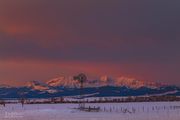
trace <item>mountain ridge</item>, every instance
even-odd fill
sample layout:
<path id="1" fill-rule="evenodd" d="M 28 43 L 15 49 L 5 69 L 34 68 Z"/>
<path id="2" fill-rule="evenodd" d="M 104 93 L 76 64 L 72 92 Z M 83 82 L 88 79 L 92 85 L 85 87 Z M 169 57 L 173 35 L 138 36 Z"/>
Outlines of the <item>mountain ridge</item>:
<path id="1" fill-rule="evenodd" d="M 164 95 L 175 96 L 180 96 L 180 87 L 169 85 L 164 84 L 160 83 L 150 82 L 141 81 L 133 78 L 130 78 L 122 76 L 118 78 L 113 79 L 107 76 L 103 76 L 98 79 L 94 80 L 89 80 L 84 84 L 83 93 L 87 97 L 99 97 L 120 96 L 160 96 Z M 68 77 L 60 76 L 60 77 L 48 80 L 46 82 L 36 81 L 31 81 L 27 83 L 27 85 L 19 87 L 13 87 L 7 86 L 0 87 L 0 98 L 23 98 L 21 97 L 30 98 L 49 98 L 53 97 L 72 96 L 76 96 L 80 94 L 79 84 L 76 80 L 75 82 L 72 77 Z"/>
<path id="2" fill-rule="evenodd" d="M 165 84 L 153 82 L 149 82 L 135 79 L 135 78 L 126 77 L 122 76 L 114 79 L 107 76 L 102 76 L 98 79 L 94 79 L 88 80 L 84 83 L 84 87 L 93 87 L 110 86 L 126 86 L 132 88 L 139 88 L 144 86 L 154 88 L 156 88 L 167 85 Z M 73 77 L 69 77 L 61 76 L 56 78 L 55 78 L 45 81 L 47 82 L 43 82 L 33 81 L 29 82 L 27 86 L 37 89 L 39 88 L 39 90 L 47 89 L 49 87 L 56 87 L 61 86 L 70 88 L 74 88 L 79 87 L 79 86 L 78 82 L 73 80 Z"/>

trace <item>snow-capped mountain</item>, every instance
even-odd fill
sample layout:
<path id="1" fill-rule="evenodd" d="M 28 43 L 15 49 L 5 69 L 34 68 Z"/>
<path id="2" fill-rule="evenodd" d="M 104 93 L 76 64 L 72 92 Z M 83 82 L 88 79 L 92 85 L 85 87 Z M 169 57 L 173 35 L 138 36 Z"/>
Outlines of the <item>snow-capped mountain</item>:
<path id="1" fill-rule="evenodd" d="M 132 88 L 138 88 L 143 87 L 156 88 L 161 87 L 166 85 L 162 83 L 151 82 L 147 81 L 138 80 L 134 78 L 131 78 L 122 76 L 118 78 L 116 78 L 115 83 L 116 86 L 126 86 Z"/>
<path id="2" fill-rule="evenodd" d="M 27 83 L 27 87 L 29 87 L 35 90 L 40 90 L 41 91 L 50 89 L 48 88 L 50 87 L 46 84 L 42 82 L 38 81 L 31 81 Z"/>
<path id="3" fill-rule="evenodd" d="M 159 87 L 164 86 L 164 84 L 152 82 L 149 82 L 138 80 L 134 78 L 126 77 L 122 76 L 117 78 L 114 78 L 114 79 L 107 76 L 102 76 L 98 79 L 94 80 L 89 80 L 84 83 L 84 86 L 87 87 L 94 87 L 111 86 L 126 86 L 130 88 L 135 88 L 146 87 L 155 88 Z M 47 85 L 46 86 L 56 87 L 60 86 L 72 88 L 74 87 L 78 87 L 78 85 L 77 81 L 74 81 L 72 77 L 69 77 L 62 76 L 49 80 L 45 83 L 43 83 Z"/>
<path id="4" fill-rule="evenodd" d="M 150 82 L 143 81 L 132 78 L 122 76 L 114 79 L 107 76 L 103 76 L 98 79 L 94 80 L 87 80 L 84 85 L 84 94 L 89 95 L 89 97 L 102 97 L 109 96 L 107 97 L 114 96 L 144 96 L 149 96 L 153 95 L 156 96 L 167 95 L 171 95 L 180 96 L 180 87 L 161 84 L 160 83 Z M 74 96 L 79 95 L 79 83 L 76 82 L 78 81 L 74 81 L 72 77 L 67 77 L 62 76 L 49 80 L 46 81 L 48 82 L 33 81 L 29 82 L 26 86 L 19 87 L 15 87 L 5 86 L 0 87 L 0 98 L 18 98 L 24 96 L 22 97 L 31 98 L 47 98 L 51 97 L 70 96 Z"/>
<path id="5" fill-rule="evenodd" d="M 47 81 L 46 83 L 48 86 L 55 87 L 61 86 L 66 87 L 70 87 L 70 88 L 78 86 L 77 85 L 77 81 L 75 81 L 74 82 L 73 77 L 69 77 L 61 76 L 56 78 L 55 78 Z"/>

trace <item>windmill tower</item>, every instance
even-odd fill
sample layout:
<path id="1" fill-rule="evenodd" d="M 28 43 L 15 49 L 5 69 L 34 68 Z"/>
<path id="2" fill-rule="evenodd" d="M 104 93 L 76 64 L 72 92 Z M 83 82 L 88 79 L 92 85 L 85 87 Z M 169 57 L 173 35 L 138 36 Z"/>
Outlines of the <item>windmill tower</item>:
<path id="1" fill-rule="evenodd" d="M 87 80 L 87 78 L 85 74 L 81 73 L 78 75 L 73 77 L 74 80 L 79 82 L 80 84 L 80 99 L 83 101 L 80 101 L 79 106 L 80 109 L 84 109 L 85 107 L 85 102 L 83 100 L 83 92 L 84 84 Z"/>
<path id="2" fill-rule="evenodd" d="M 93 106 L 95 107 L 88 106 L 90 107 L 85 107 L 85 101 L 83 99 L 83 92 L 84 84 L 87 80 L 87 78 L 85 74 L 81 73 L 78 75 L 73 77 L 73 78 L 76 82 L 77 80 L 80 85 L 80 99 L 81 99 L 79 103 L 79 108 L 78 109 L 83 111 L 92 112 L 90 111 L 99 112 L 100 111 L 100 107 L 97 107 Z"/>
<path id="3" fill-rule="evenodd" d="M 25 102 L 25 95 L 24 91 L 19 90 L 18 93 L 19 97 L 19 101 L 22 105 L 22 108 L 24 106 Z"/>

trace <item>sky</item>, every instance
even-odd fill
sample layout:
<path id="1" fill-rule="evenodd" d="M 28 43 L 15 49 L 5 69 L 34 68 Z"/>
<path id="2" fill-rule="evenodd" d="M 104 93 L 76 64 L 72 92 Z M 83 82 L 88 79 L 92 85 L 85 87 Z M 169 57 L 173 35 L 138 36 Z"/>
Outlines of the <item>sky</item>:
<path id="1" fill-rule="evenodd" d="M 87 74 L 89 78 L 96 78 L 103 75 L 107 75 L 113 77 L 126 76 L 136 78 L 140 80 L 159 82 L 180 85 L 180 27 L 180 0 L 93 0 L 10 0 L 0 0 L 0 84 L 23 85 L 32 80 L 40 80 L 44 81 L 62 75 L 71 76 L 82 72 Z"/>

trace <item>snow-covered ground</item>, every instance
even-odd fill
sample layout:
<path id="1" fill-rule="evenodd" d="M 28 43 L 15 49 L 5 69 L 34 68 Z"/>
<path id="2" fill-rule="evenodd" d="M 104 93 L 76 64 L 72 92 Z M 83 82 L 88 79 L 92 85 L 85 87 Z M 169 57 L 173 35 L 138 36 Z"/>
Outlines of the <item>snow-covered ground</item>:
<path id="1" fill-rule="evenodd" d="M 9 104 L 5 106 L 7 107 L 0 106 L 0 120 L 180 120 L 180 102 L 156 102 L 150 103 L 106 103 L 88 104 L 85 106 L 92 106 L 90 107 L 98 106 L 101 108 L 101 112 L 87 112 L 79 111 L 75 109 L 72 109 L 78 107 L 78 105 L 76 104 L 42 104 L 24 105 L 24 107 L 21 106 L 21 104 Z"/>

